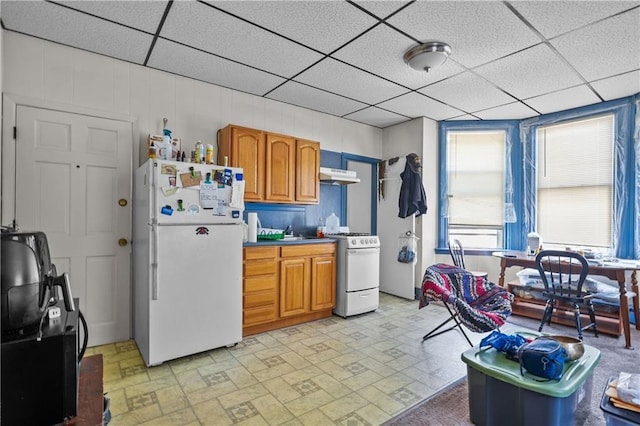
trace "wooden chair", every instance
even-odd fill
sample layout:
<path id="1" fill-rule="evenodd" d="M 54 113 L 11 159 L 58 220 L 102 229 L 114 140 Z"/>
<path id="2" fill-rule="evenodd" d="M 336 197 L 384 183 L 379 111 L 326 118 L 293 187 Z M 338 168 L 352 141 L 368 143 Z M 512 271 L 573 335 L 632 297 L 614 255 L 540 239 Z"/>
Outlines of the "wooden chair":
<path id="1" fill-rule="evenodd" d="M 575 321 L 579 339 L 583 339 L 583 331 L 592 328 L 596 337 L 598 337 L 594 308 L 592 302 L 593 294 L 583 290 L 583 286 L 588 273 L 588 262 L 583 256 L 575 252 L 552 250 L 542 250 L 535 258 L 536 264 L 545 288 L 543 294 L 547 300 L 538 331 L 542 331 L 545 322 L 549 325 L 557 302 L 563 302 L 573 306 Z M 590 323 L 583 328 L 581 318 L 580 305 L 587 305 Z"/>
<path id="2" fill-rule="evenodd" d="M 458 239 L 454 239 L 449 241 L 448 245 L 450 254 L 453 262 L 453 265 L 463 269 L 466 269 L 464 261 L 464 250 L 459 240 Z M 485 278 L 489 275 L 485 272 L 477 271 L 470 271 L 474 276 L 485 277 Z"/>

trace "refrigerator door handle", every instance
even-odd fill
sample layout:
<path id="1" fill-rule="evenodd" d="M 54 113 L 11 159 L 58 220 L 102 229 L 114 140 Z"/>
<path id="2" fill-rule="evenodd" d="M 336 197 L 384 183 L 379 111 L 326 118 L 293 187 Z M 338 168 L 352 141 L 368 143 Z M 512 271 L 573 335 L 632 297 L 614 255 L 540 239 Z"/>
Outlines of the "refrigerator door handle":
<path id="1" fill-rule="evenodd" d="M 152 278 L 152 300 L 158 300 L 158 276 L 157 272 L 158 268 L 158 262 L 157 264 L 158 256 L 157 231 L 156 226 L 155 219 L 151 226 L 151 234 L 152 244 L 151 242 L 152 250 L 152 260 L 151 264 L 152 272 L 151 270 Z"/>

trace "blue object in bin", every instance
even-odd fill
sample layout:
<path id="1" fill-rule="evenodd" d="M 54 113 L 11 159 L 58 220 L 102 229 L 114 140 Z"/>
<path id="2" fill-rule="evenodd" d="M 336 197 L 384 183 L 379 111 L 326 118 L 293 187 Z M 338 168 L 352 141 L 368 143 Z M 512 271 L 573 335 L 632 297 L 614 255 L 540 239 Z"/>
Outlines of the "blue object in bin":
<path id="1" fill-rule="evenodd" d="M 166 205 L 161 208 L 161 213 L 167 215 L 172 215 L 173 211 L 172 207 L 168 205 Z"/>

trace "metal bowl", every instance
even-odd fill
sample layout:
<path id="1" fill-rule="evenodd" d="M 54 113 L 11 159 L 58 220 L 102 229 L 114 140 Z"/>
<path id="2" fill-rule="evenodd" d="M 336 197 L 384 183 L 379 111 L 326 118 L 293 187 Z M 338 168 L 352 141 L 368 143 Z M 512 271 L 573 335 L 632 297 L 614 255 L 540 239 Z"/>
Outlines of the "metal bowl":
<path id="1" fill-rule="evenodd" d="M 568 360 L 572 361 L 579 359 L 583 355 L 585 350 L 583 342 L 579 339 L 567 336 L 559 335 L 552 335 L 547 337 L 554 339 L 559 342 L 562 347 L 564 347 L 569 357 Z"/>

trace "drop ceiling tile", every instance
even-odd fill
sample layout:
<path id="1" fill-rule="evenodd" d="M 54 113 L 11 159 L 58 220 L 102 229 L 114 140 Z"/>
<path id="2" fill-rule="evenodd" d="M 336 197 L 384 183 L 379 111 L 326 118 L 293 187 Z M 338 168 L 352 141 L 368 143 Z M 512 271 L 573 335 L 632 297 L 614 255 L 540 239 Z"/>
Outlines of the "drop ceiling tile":
<path id="1" fill-rule="evenodd" d="M 168 3 L 168 1 L 142 1 L 138 0 L 134 1 L 86 1 L 60 1 L 59 3 L 72 8 L 78 10 L 103 18 L 154 34 L 156 32 Z"/>
<path id="2" fill-rule="evenodd" d="M 540 96 L 524 100 L 524 102 L 542 114 L 546 114 L 559 111 L 575 108 L 581 106 L 593 104 L 600 102 L 596 95 L 585 85 L 579 86 Z"/>
<path id="3" fill-rule="evenodd" d="M 423 116 L 435 120 L 441 120 L 456 116 L 463 114 L 463 112 L 442 103 L 434 100 L 415 92 L 411 92 L 399 97 L 383 102 L 378 105 L 381 108 L 409 117 L 414 118 Z"/>
<path id="4" fill-rule="evenodd" d="M 404 1 L 386 0 L 382 1 L 370 0 L 356 0 L 355 3 L 377 16 L 378 18 L 383 19 L 399 9 L 411 1 Z"/>
<path id="5" fill-rule="evenodd" d="M 636 70 L 631 72 L 616 76 L 596 81 L 591 83 L 592 87 L 606 100 L 610 100 L 633 95 L 640 92 L 640 70 Z"/>
<path id="6" fill-rule="evenodd" d="M 295 77 L 295 80 L 309 85 L 354 99 L 365 103 L 374 104 L 389 98 L 397 96 L 408 91 L 407 89 L 388 81 L 375 76 L 333 59 L 327 58 Z"/>
<path id="7" fill-rule="evenodd" d="M 403 56 L 406 51 L 415 45 L 415 42 L 404 35 L 386 25 L 379 25 L 332 55 L 334 57 L 385 78 L 392 80 L 409 88 L 416 89 L 438 81 L 450 76 L 464 71 L 464 69 L 451 60 L 441 66 L 435 68 L 427 73 L 414 70 L 404 62 Z"/>
<path id="8" fill-rule="evenodd" d="M 478 121 L 479 119 L 473 115 L 465 114 L 465 115 L 454 117 L 446 120 L 448 121 Z"/>
<path id="9" fill-rule="evenodd" d="M 240 91 L 261 96 L 285 81 L 285 79 L 230 61 L 226 60 L 204 52 L 162 39 L 158 39 L 148 63 L 150 67 L 159 69 Z M 172 58 L 168 62 L 167 58 Z"/>
<path id="10" fill-rule="evenodd" d="M 543 94 L 578 85 L 583 82 L 577 74 L 544 43 L 538 45 L 474 69 L 473 70 L 517 98 L 521 99 Z"/>
<path id="11" fill-rule="evenodd" d="M 328 53 L 338 48 L 378 22 L 376 19 L 346 2 L 292 1 L 267 1 L 263 2 L 249 1 L 208 1 L 213 5 L 277 33 L 322 52 Z"/>
<path id="12" fill-rule="evenodd" d="M 412 4 L 390 18 L 388 22 L 418 40 L 435 40 L 442 41 L 450 45 L 452 49 L 451 58 L 467 67 L 477 66 L 540 42 L 538 36 L 532 31 L 501 2 L 469 1 L 420 1 Z"/>
<path id="13" fill-rule="evenodd" d="M 269 93 L 266 97 L 272 99 L 314 110 L 338 116 L 342 116 L 363 108 L 368 105 L 353 100 L 336 95 L 292 81 L 288 82 Z"/>
<path id="14" fill-rule="evenodd" d="M 510 4 L 546 38 L 550 38 L 595 22 L 638 5 L 638 1 L 543 1 L 515 1 Z"/>
<path id="15" fill-rule="evenodd" d="M 382 128 L 409 120 L 409 118 L 375 107 L 370 107 L 344 116 L 344 118 L 356 121 L 373 126 Z"/>
<path id="16" fill-rule="evenodd" d="M 174 3 L 162 29 L 161 36 L 165 38 L 192 46 L 253 67 L 285 77 L 291 77 L 321 58 L 320 54 L 272 33 L 240 20 L 204 4 L 193 2 L 179 1 Z"/>
<path id="17" fill-rule="evenodd" d="M 100 54 L 139 64 L 143 63 L 153 39 L 150 35 L 115 24 L 75 11 L 46 2 L 18 1 L 2 1 L 2 20 L 6 29 L 21 32 L 51 41 L 75 47 Z M 72 25 L 61 25 L 61 23 L 72 23 Z"/>
<path id="18" fill-rule="evenodd" d="M 498 120 L 521 119 L 537 116 L 539 114 L 527 106 L 520 102 L 516 102 L 482 111 L 473 112 L 474 115 L 484 120 Z"/>
<path id="19" fill-rule="evenodd" d="M 487 81 L 471 72 L 466 72 L 419 90 L 422 93 L 449 105 L 468 112 L 482 110 L 496 106 L 506 104 L 514 101 L 514 98 L 506 94 Z"/>
<path id="20" fill-rule="evenodd" d="M 559 37 L 551 41 L 552 45 L 558 50 L 587 81 L 591 81 L 634 70 L 640 69 L 640 7 L 633 10 Z"/>

